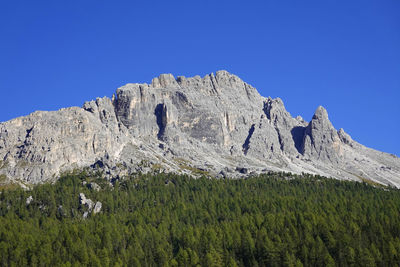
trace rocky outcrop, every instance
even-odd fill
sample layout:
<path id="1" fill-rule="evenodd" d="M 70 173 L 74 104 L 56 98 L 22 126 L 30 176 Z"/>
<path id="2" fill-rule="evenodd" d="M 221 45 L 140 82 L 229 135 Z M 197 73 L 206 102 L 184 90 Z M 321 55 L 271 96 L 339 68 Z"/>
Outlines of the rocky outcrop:
<path id="1" fill-rule="evenodd" d="M 80 204 L 82 209 L 85 210 L 83 214 L 83 218 L 87 218 L 91 213 L 95 214 L 100 212 L 102 207 L 102 203 L 98 201 L 96 202 L 95 202 L 90 199 L 86 198 L 86 196 L 82 193 L 79 194 L 79 198 Z"/>
<path id="2" fill-rule="evenodd" d="M 88 184 L 88 188 L 92 190 L 97 191 L 97 192 L 101 190 L 101 188 L 97 183 L 93 182 L 92 182 Z"/>
<path id="3" fill-rule="evenodd" d="M 98 201 L 97 201 L 93 209 L 93 213 L 95 214 L 100 212 L 102 207 L 102 203 Z"/>
<path id="4" fill-rule="evenodd" d="M 29 196 L 26 200 L 26 205 L 28 205 L 33 201 L 33 197 L 31 196 Z"/>
<path id="5" fill-rule="evenodd" d="M 325 162 L 330 162 L 336 164 L 340 162 L 340 157 L 341 141 L 337 132 L 329 120 L 327 111 L 321 106 L 319 106 L 307 127 L 305 129 L 305 133 L 303 142 L 302 153 L 305 156 L 310 159 L 316 159 Z"/>
<path id="6" fill-rule="evenodd" d="M 111 99 L 106 97 L 84 103 L 83 108 L 73 107 L 51 112 L 38 111 L 27 116 L 0 123 L 0 175 L 11 181 L 23 183 L 38 183 L 55 180 L 61 172 L 77 169 L 100 170 L 108 179 L 118 179 L 134 172 L 178 172 L 196 176 L 201 175 L 237 177 L 270 171 L 307 172 L 343 179 L 368 180 L 400 187 L 400 160 L 395 156 L 367 148 L 356 142 L 342 130 L 337 131 L 330 122 L 326 110 L 322 107 L 318 108 L 309 123 L 300 117 L 294 118 L 286 109 L 281 99 L 264 98 L 250 85 L 226 71 L 220 71 L 202 77 L 175 77 L 170 74 L 162 74 L 149 84 L 128 84 L 119 88 Z"/>
<path id="7" fill-rule="evenodd" d="M 82 193 L 80 193 L 79 196 L 79 198 L 81 206 L 85 206 L 88 210 L 90 212 L 91 212 L 94 206 L 94 202 L 90 199 L 86 198 L 86 196 Z"/>

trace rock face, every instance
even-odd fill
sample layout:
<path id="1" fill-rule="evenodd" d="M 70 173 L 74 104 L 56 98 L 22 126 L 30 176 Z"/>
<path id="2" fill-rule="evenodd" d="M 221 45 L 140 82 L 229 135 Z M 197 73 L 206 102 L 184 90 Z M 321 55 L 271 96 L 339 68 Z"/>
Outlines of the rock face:
<path id="1" fill-rule="evenodd" d="M 84 103 L 83 108 L 73 107 L 51 112 L 38 111 L 0 124 L 0 175 L 5 175 L 9 181 L 17 181 L 25 183 L 38 183 L 55 180 L 61 172 L 77 169 L 101 170 L 110 179 L 122 177 L 134 172 L 174 172 L 201 175 L 236 177 L 270 171 L 307 172 L 340 179 L 369 180 L 379 183 L 400 187 L 400 159 L 395 156 L 367 148 L 356 142 L 341 129 L 337 131 L 332 125 L 324 108 L 319 106 L 310 122 L 306 122 L 300 117 L 294 118 L 287 112 L 281 99 L 264 98 L 250 85 L 226 71 L 219 71 L 202 77 L 198 76 L 189 78 L 181 77 L 174 78 L 171 74 L 163 74 L 152 80 L 151 84 L 128 84 L 118 89 L 112 99 L 105 97 Z"/>

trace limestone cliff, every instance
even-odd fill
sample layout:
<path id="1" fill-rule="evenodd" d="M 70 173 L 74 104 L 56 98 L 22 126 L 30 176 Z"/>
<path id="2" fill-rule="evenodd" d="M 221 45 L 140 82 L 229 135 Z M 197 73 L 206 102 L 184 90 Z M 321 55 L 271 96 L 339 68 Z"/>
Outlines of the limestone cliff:
<path id="1" fill-rule="evenodd" d="M 161 171 L 187 173 L 193 175 L 202 175 L 235 177 L 270 171 L 306 172 L 319 174 L 340 179 L 369 180 L 380 183 L 400 187 L 400 159 L 393 155 L 369 149 L 354 141 L 342 129 L 337 131 L 329 120 L 327 112 L 323 107 L 318 107 L 310 122 L 306 122 L 300 117 L 294 118 L 287 112 L 281 99 L 264 98 L 250 85 L 226 71 L 219 71 L 202 78 L 198 76 L 189 78 L 181 77 L 174 78 L 171 74 L 162 74 L 149 84 L 128 84 L 118 89 L 111 100 L 106 97 L 87 102 L 81 108 L 73 107 L 51 112 L 38 111 L 0 124 L 0 175 L 9 181 L 17 181 L 25 183 L 36 183 L 55 180 L 61 172 L 76 169 L 101 170 L 108 178 L 118 178 L 134 172 Z"/>

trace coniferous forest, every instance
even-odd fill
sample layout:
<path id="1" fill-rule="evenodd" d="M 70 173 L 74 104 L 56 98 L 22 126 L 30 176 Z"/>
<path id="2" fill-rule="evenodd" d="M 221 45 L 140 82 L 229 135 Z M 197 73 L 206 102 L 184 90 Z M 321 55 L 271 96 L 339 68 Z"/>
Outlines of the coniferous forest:
<path id="1" fill-rule="evenodd" d="M 0 266 L 364 266 L 398 266 L 400 262 L 400 190 L 369 185 L 364 183 L 341 181 L 309 175 L 300 176 L 281 173 L 274 173 L 246 179 L 226 179 L 192 178 L 170 174 L 136 175 L 124 180 L 116 181 L 112 187 L 106 180 L 82 173 L 65 174 L 54 184 L 39 185 L 30 190 L 14 189 L 2 189 L 0 196 Z M 86 197 L 102 203 L 101 212 L 83 217 L 87 207 L 80 204 L 79 193 L 84 193 Z M 91 189 L 87 186 L 89 182 L 95 182 L 102 188 L 98 191 Z M 31 203 L 25 201 L 32 195 Z"/>

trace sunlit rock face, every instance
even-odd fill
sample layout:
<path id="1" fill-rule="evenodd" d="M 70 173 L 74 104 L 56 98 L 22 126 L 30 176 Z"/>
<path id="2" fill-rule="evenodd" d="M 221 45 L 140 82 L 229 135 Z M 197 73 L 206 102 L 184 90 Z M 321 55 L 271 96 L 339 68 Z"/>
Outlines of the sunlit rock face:
<path id="1" fill-rule="evenodd" d="M 202 77 L 175 77 L 170 74 L 162 74 L 149 84 L 128 84 L 118 89 L 111 99 L 106 97 L 87 102 L 81 108 L 73 107 L 51 112 L 38 111 L 0 124 L 0 174 L 4 182 L 37 183 L 56 180 L 62 172 L 76 169 L 99 170 L 109 179 L 120 178 L 136 172 L 170 172 L 185 173 L 195 176 L 202 175 L 236 177 L 272 171 L 303 172 L 319 174 L 340 179 L 368 180 L 400 187 L 400 159 L 395 156 L 367 148 L 356 142 L 341 128 L 338 132 L 329 121 L 327 110 L 319 106 L 309 123 L 299 116 L 294 118 L 286 110 L 282 100 L 262 97 L 255 88 L 224 70 Z"/>

